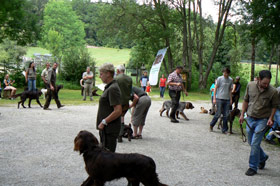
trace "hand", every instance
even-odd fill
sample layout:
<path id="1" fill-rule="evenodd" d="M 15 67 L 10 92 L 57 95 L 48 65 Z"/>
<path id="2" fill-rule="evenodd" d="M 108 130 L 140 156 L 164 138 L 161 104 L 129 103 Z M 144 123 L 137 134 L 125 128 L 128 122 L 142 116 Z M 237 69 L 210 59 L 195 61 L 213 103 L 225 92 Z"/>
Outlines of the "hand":
<path id="1" fill-rule="evenodd" d="M 105 126 L 103 123 L 100 123 L 98 126 L 99 131 L 100 130 L 103 130 Z"/>
<path id="2" fill-rule="evenodd" d="M 54 91 L 54 87 L 51 85 L 50 87 L 52 91 Z"/>
<path id="3" fill-rule="evenodd" d="M 188 96 L 188 92 L 186 91 L 184 91 L 185 95 Z"/>
<path id="4" fill-rule="evenodd" d="M 177 86 L 180 86 L 181 84 L 182 83 L 177 83 Z"/>
<path id="5" fill-rule="evenodd" d="M 271 127 L 273 126 L 274 121 L 270 119 L 269 119 L 267 123 L 268 126 Z"/>
<path id="6" fill-rule="evenodd" d="M 216 98 L 213 99 L 213 104 L 216 104 Z"/>
<path id="7" fill-rule="evenodd" d="M 232 105 L 232 100 L 230 100 L 230 104 Z"/>
<path id="8" fill-rule="evenodd" d="M 239 123 L 242 124 L 244 121 L 244 115 L 241 115 L 239 119 Z"/>

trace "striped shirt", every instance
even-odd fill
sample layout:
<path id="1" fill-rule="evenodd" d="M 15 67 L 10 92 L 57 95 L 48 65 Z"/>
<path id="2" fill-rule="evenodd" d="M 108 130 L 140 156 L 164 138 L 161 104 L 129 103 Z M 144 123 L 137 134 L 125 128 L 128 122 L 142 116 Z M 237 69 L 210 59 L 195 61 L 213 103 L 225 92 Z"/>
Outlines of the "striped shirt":
<path id="1" fill-rule="evenodd" d="M 176 83 L 182 83 L 183 81 L 183 80 L 180 74 L 177 74 L 176 70 L 168 76 L 168 80 L 167 83 L 171 83 L 169 82 Z M 169 90 L 181 91 L 182 90 L 182 86 L 173 85 L 169 85 Z"/>

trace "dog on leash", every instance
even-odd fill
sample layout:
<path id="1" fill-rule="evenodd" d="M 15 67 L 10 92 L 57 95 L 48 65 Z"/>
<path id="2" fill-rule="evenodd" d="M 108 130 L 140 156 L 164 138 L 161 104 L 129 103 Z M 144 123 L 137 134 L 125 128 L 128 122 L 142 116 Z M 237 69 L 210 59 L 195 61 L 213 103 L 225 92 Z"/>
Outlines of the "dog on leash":
<path id="1" fill-rule="evenodd" d="M 179 119 L 179 113 L 185 120 L 189 120 L 186 115 L 185 115 L 183 111 L 185 110 L 183 109 L 193 109 L 194 107 L 192 103 L 190 102 L 180 102 L 178 107 L 176 111 L 176 118 Z M 162 114 L 166 109 L 166 114 L 168 118 L 169 116 L 169 111 L 171 108 L 172 102 L 170 101 L 164 101 L 164 102 L 162 106 L 162 107 L 159 112 L 160 112 L 160 116 L 162 116 Z"/>
<path id="2" fill-rule="evenodd" d="M 24 102 L 27 101 L 25 100 L 29 98 L 29 100 L 28 107 L 31 108 L 31 103 L 32 99 L 36 99 L 37 103 L 41 106 L 39 107 L 42 107 L 41 102 L 40 104 L 39 98 L 42 94 L 43 93 L 39 90 L 40 91 L 36 90 L 35 92 L 33 91 L 25 91 L 19 94 L 17 94 L 14 96 L 15 98 L 19 96 L 20 96 L 21 100 L 18 103 L 18 109 L 20 108 L 20 104 L 21 104 L 23 108 L 27 108 L 24 106 Z"/>
<path id="3" fill-rule="evenodd" d="M 85 168 L 89 176 L 83 183 L 82 186 L 104 186 L 106 182 L 124 177 L 128 180 L 128 184 L 132 184 L 132 186 L 139 186 L 141 182 L 144 186 L 167 186 L 159 182 L 158 176 L 156 172 L 156 167 L 155 163 L 153 159 L 147 156 L 141 154 L 133 153 L 128 154 L 114 153 L 107 150 L 99 146 L 99 143 L 96 137 L 91 133 L 87 131 L 80 131 L 74 140 L 74 150 L 80 152 L 80 154 L 83 154 L 85 164 Z"/>
<path id="4" fill-rule="evenodd" d="M 208 110 L 207 110 L 203 107 L 199 108 L 201 109 L 201 112 L 199 113 L 208 114 Z"/>
<path id="5" fill-rule="evenodd" d="M 230 124 L 230 134 L 233 134 L 232 129 L 233 122 L 236 116 L 237 117 L 239 118 L 241 114 L 240 110 L 236 108 L 237 109 L 235 109 L 231 111 L 230 112 L 228 116 L 227 120 Z M 218 128 L 219 130 L 221 126 L 222 128 L 222 116 L 221 116 L 219 121 Z"/>

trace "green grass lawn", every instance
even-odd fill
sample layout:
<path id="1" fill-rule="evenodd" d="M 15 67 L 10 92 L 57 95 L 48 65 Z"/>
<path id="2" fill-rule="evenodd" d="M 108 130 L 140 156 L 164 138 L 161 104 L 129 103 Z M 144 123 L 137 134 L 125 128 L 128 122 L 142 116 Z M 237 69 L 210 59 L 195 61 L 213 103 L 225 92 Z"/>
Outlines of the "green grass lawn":
<path id="1" fill-rule="evenodd" d="M 127 64 L 129 60 L 130 54 L 130 49 L 121 49 L 109 48 L 99 47 L 96 47 L 92 48 L 88 48 L 88 50 L 92 58 L 93 56 L 94 60 L 95 58 L 96 66 L 100 66 L 102 64 L 106 62 L 109 62 L 115 65 L 116 66 L 122 64 Z M 33 57 L 33 54 L 36 53 L 44 54 L 48 54 L 51 53 L 47 50 L 39 47 L 28 47 L 26 56 L 29 57 Z"/>

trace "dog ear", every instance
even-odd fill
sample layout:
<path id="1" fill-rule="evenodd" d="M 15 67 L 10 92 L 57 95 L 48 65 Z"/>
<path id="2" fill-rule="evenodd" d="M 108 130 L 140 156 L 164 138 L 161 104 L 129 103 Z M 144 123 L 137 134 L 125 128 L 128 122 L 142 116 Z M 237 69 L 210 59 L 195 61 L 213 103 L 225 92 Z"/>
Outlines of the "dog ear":
<path id="1" fill-rule="evenodd" d="M 82 139 L 78 137 L 80 136 L 77 136 L 74 141 L 74 151 L 80 151 L 80 155 L 82 152 L 81 145 L 82 143 Z"/>
<path id="2" fill-rule="evenodd" d="M 186 102 L 186 109 L 189 109 L 189 102 Z"/>

